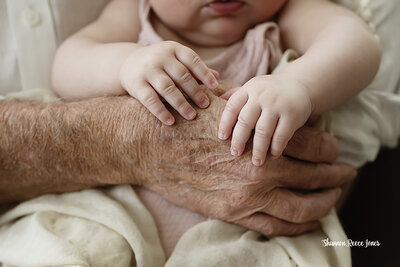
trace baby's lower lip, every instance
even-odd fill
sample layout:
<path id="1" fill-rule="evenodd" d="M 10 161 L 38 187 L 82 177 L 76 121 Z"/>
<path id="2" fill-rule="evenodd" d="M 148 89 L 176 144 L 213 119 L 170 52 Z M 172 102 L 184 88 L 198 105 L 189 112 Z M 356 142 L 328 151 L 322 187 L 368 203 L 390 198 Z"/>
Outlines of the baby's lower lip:
<path id="1" fill-rule="evenodd" d="M 222 15 L 231 15 L 237 13 L 244 5 L 244 3 L 239 1 L 223 2 L 216 1 L 209 4 L 208 3 L 208 7 L 216 13 Z"/>

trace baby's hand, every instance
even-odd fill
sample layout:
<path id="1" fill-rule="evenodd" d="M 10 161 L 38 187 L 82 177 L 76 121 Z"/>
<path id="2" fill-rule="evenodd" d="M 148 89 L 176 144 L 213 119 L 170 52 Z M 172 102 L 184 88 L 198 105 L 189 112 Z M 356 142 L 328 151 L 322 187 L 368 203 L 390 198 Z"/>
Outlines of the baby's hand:
<path id="1" fill-rule="evenodd" d="M 231 135 L 233 126 L 235 126 L 232 136 L 231 151 L 232 155 L 239 156 L 244 152 L 245 145 L 251 134 L 251 131 L 255 128 L 253 144 L 253 152 L 252 161 L 254 165 L 260 166 L 264 164 L 268 148 L 273 158 L 279 157 L 296 130 L 305 124 L 311 113 L 312 109 L 311 101 L 304 86 L 290 77 L 278 74 L 279 75 L 270 75 L 258 76 L 250 80 L 238 90 L 232 94 L 227 103 L 220 122 L 218 135 L 220 139 L 226 139 Z"/>
<path id="2" fill-rule="evenodd" d="M 178 43 L 170 41 L 163 42 L 139 48 L 132 53 L 126 60 L 121 68 L 120 75 L 121 84 L 129 94 L 139 100 L 153 114 L 163 123 L 167 125 L 171 125 L 175 122 L 174 118 L 161 101 L 158 95 L 162 96 L 166 101 L 186 119 L 191 120 L 196 116 L 196 112 L 183 95 L 182 91 L 201 108 L 206 108 L 209 104 L 209 100 L 205 93 L 199 87 L 198 80 L 211 89 L 215 89 L 219 85 L 217 80 L 218 74 L 216 71 L 210 69 L 205 64 L 193 50 Z"/>

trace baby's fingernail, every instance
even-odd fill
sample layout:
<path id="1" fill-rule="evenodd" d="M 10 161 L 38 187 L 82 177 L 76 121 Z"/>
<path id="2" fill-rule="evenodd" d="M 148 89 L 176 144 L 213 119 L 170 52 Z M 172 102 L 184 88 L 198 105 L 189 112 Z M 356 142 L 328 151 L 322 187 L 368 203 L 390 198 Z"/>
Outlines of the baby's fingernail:
<path id="1" fill-rule="evenodd" d="M 218 138 L 224 140 L 227 138 L 226 134 L 223 130 L 219 130 L 218 134 Z"/>
<path id="2" fill-rule="evenodd" d="M 237 149 L 233 148 L 231 148 L 231 155 L 235 156 L 239 156 L 239 151 Z"/>
<path id="3" fill-rule="evenodd" d="M 186 113 L 187 119 L 188 119 L 190 120 L 195 118 L 196 114 L 195 110 L 191 109 Z"/>
<path id="4" fill-rule="evenodd" d="M 200 107 L 203 108 L 207 108 L 209 105 L 209 101 L 207 97 L 205 97 L 201 100 L 200 105 Z"/>
<path id="5" fill-rule="evenodd" d="M 169 126 L 174 124 L 174 119 L 175 118 L 171 117 L 166 120 L 166 124 L 169 125 Z"/>
<path id="6" fill-rule="evenodd" d="M 212 76 L 211 83 L 211 89 L 213 89 L 217 88 L 219 84 L 217 80 L 213 74 L 210 75 Z"/>
<path id="7" fill-rule="evenodd" d="M 219 73 L 217 71 L 213 71 L 215 72 L 212 72 L 213 76 L 217 79 L 219 78 Z"/>
<path id="8" fill-rule="evenodd" d="M 252 160 L 253 164 L 257 166 L 261 166 L 262 164 L 262 163 L 261 159 L 260 159 L 253 157 Z"/>

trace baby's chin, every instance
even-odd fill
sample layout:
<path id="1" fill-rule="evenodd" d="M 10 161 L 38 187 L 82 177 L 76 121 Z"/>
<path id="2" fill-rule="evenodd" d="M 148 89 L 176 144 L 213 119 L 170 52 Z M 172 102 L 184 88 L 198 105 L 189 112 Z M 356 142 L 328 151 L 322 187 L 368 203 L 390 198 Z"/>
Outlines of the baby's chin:
<path id="1" fill-rule="evenodd" d="M 220 23 L 216 25 L 214 26 L 216 27 L 209 27 L 205 33 L 211 38 L 209 38 L 214 44 L 212 45 L 219 45 L 223 46 L 232 44 L 237 42 L 243 39 L 248 29 L 249 28 L 242 26 L 244 25 L 238 25 L 235 23 Z"/>
<path id="2" fill-rule="evenodd" d="M 242 24 L 226 20 L 221 22 L 221 20 L 205 24 L 195 30 L 191 29 L 182 29 L 174 30 L 180 37 L 184 39 L 188 42 L 194 45 L 209 47 L 221 47 L 230 45 L 237 42 L 241 40 L 245 37 L 248 27 L 246 27 Z"/>
<path id="3" fill-rule="evenodd" d="M 231 34 L 218 34 L 210 33 L 204 34 L 200 36 L 181 36 L 187 41 L 192 44 L 199 46 L 208 47 L 225 47 L 233 44 L 243 39 L 245 32 L 241 33 Z"/>

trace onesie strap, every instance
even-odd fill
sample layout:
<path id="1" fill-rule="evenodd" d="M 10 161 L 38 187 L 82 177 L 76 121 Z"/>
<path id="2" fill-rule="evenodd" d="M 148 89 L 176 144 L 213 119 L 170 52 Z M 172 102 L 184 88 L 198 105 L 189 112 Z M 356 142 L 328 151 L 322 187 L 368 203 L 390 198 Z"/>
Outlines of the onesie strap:
<path id="1" fill-rule="evenodd" d="M 151 25 L 150 16 L 151 8 L 149 3 L 148 0 L 139 0 L 139 17 L 141 25 L 141 31 L 139 35 L 139 38 L 138 43 L 144 45 L 148 45 L 156 43 L 162 42 L 163 40 L 154 30 L 153 26 Z"/>

